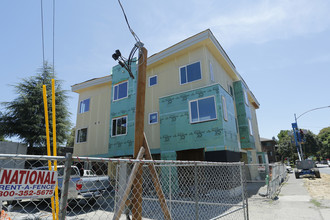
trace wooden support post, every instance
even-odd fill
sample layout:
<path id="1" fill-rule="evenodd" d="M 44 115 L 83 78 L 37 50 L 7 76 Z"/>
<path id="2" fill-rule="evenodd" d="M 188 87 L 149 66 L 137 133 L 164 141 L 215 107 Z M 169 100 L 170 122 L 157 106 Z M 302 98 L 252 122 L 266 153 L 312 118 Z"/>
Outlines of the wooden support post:
<path id="1" fill-rule="evenodd" d="M 144 130 L 144 123 L 145 101 L 146 80 L 147 58 L 147 52 L 146 48 L 142 47 L 141 49 L 142 55 L 138 63 L 137 91 L 136 96 L 136 102 L 135 125 L 135 133 L 134 154 L 134 158 L 136 158 L 140 149 L 143 145 L 144 135 L 143 136 Z M 133 220 L 142 220 L 142 169 L 139 169 L 136 175 L 133 185 L 133 191 L 134 197 L 132 201 L 133 206 L 132 211 Z"/>
<path id="2" fill-rule="evenodd" d="M 171 214 L 166 203 L 165 197 L 161 187 L 159 178 L 157 172 L 153 163 L 149 163 L 148 165 L 150 172 L 159 201 L 164 215 L 164 218 L 167 220 L 171 220 Z M 143 145 L 145 149 L 145 159 L 150 160 L 152 160 L 152 158 L 150 150 L 146 137 L 145 132 L 144 135 L 144 141 Z"/>
<path id="3" fill-rule="evenodd" d="M 113 217 L 113 220 L 119 220 L 121 215 L 124 210 L 126 201 L 127 201 L 130 192 L 134 181 L 136 180 L 138 171 L 141 170 L 142 163 L 135 163 L 130 176 L 124 193 L 121 199 L 119 204 L 120 204 L 118 209 Z M 137 156 L 137 159 L 142 159 L 144 155 L 145 151 L 144 147 L 141 147 L 139 152 Z M 134 193 L 133 196 L 135 196 Z M 142 204 L 141 205 L 142 207 Z M 132 211 L 133 213 L 133 210 Z"/>

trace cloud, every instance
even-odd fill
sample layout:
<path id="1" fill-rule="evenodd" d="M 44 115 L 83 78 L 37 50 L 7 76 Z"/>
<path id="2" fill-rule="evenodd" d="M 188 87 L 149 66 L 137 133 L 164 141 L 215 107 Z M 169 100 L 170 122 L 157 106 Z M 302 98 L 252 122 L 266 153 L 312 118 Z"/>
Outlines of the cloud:
<path id="1" fill-rule="evenodd" d="M 330 16 L 327 15 L 330 10 L 330 3 L 325 0 L 317 0 L 313 1 L 303 0 L 295 0 L 291 1 L 281 0 L 276 1 L 258 1 L 257 3 L 248 5 L 243 5 L 224 14 L 213 15 L 199 26 L 209 26 L 213 32 L 218 33 L 221 37 L 221 41 L 228 46 L 242 42 L 263 43 L 278 39 L 284 39 L 307 34 L 321 32 L 330 28 Z"/>

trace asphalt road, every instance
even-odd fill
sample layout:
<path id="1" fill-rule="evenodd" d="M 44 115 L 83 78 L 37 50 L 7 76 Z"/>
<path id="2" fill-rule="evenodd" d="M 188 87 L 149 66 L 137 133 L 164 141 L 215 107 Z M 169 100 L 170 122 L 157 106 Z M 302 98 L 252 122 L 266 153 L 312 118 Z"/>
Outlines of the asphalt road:
<path id="1" fill-rule="evenodd" d="M 323 165 L 317 164 L 317 168 L 318 167 L 321 174 L 323 173 L 326 174 L 330 174 L 330 167 L 327 165 Z"/>

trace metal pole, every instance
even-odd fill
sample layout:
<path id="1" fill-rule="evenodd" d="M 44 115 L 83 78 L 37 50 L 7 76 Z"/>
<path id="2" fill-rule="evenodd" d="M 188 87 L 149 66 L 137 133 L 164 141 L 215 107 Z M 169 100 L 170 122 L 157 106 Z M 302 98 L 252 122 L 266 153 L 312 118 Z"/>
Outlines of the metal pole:
<path id="1" fill-rule="evenodd" d="M 64 172 L 64 174 L 62 182 L 61 198 L 60 203 L 60 207 L 59 218 L 60 220 L 64 220 L 66 216 L 67 202 L 68 196 L 68 192 L 70 180 L 71 168 L 72 159 L 72 155 L 71 153 L 67 153 L 66 156 Z"/>
<path id="2" fill-rule="evenodd" d="M 197 163 L 195 163 L 194 170 L 195 190 L 195 216 L 196 214 L 195 219 L 198 220 L 199 218 L 198 202 L 198 185 L 197 170 Z"/>
<path id="3" fill-rule="evenodd" d="M 172 187 L 171 189 L 172 182 L 171 184 L 172 179 L 171 177 L 172 175 L 171 166 L 169 166 L 169 198 L 170 202 L 169 206 L 170 204 L 169 210 L 170 208 L 170 212 L 172 212 Z"/>
<path id="4" fill-rule="evenodd" d="M 245 183 L 243 176 L 244 175 L 242 169 L 244 165 L 245 164 L 241 164 L 240 166 L 239 164 L 240 172 L 240 176 L 242 191 L 242 202 L 244 214 L 244 220 L 245 220 L 249 219 L 248 214 L 248 201 L 247 198 L 245 202 L 245 198 L 245 184 L 244 186 Z M 245 208 L 246 205 L 246 209 Z M 246 204 L 245 203 L 246 201 Z"/>
<path id="5" fill-rule="evenodd" d="M 300 155 L 298 151 L 298 154 L 300 161 L 304 160 L 303 154 L 302 147 L 300 142 L 297 143 L 299 143 L 299 147 Z M 295 120 L 295 122 L 297 126 L 297 131 L 299 131 L 299 128 L 298 127 L 296 114 L 294 114 Z M 298 137 L 297 138 L 298 140 Z"/>

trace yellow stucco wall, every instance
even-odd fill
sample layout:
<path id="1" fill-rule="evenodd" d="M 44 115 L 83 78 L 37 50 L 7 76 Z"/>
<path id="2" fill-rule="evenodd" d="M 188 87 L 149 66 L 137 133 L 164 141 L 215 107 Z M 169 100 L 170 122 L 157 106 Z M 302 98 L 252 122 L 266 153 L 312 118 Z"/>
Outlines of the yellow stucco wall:
<path id="1" fill-rule="evenodd" d="M 254 137 L 255 141 L 256 149 L 257 152 L 261 152 L 262 151 L 260 139 L 258 126 L 256 113 L 256 109 L 251 105 L 250 104 L 250 108 L 252 119 L 252 124 Z"/>
<path id="2" fill-rule="evenodd" d="M 88 87 L 88 88 L 77 91 L 79 94 L 76 127 L 76 135 L 74 147 L 74 155 L 79 156 L 85 156 L 90 155 L 103 154 L 108 153 L 110 114 L 111 88 L 111 82 L 107 82 L 100 85 Z M 87 142 L 79 143 L 76 142 L 77 136 L 77 130 L 81 129 L 83 128 L 87 128 Z M 84 100 L 90 98 L 90 111 L 79 114 L 80 101 Z"/>

